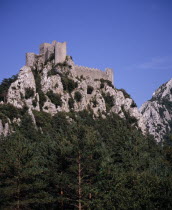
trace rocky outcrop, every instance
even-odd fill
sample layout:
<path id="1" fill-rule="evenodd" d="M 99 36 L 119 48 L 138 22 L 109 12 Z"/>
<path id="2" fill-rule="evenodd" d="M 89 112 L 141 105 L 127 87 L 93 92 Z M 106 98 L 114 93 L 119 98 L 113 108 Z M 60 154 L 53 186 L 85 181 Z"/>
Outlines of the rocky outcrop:
<path id="1" fill-rule="evenodd" d="M 168 134 L 171 130 L 172 129 L 171 125 L 172 119 L 172 79 L 166 83 L 161 86 L 154 92 L 151 100 L 146 102 L 141 106 L 140 110 L 144 117 L 146 121 L 146 126 L 150 134 L 152 134 L 158 142 L 163 141 L 164 136 Z"/>
<path id="2" fill-rule="evenodd" d="M 23 108 L 25 105 L 32 108 L 33 109 L 40 110 L 38 101 L 39 101 L 38 95 L 36 92 L 36 88 L 35 81 L 31 68 L 27 66 L 23 66 L 20 70 L 19 74 L 18 75 L 18 79 L 13 83 L 11 85 L 8 91 L 7 102 L 14 105 L 15 107 L 19 108 Z M 34 99 L 36 102 L 35 106 L 32 105 Z"/>
<path id="3" fill-rule="evenodd" d="M 52 115 L 62 111 L 65 112 L 73 111 L 77 112 L 86 109 L 93 112 L 94 116 L 97 117 L 101 115 L 102 117 L 106 117 L 107 114 L 115 113 L 123 118 L 127 118 L 128 115 L 136 120 L 133 124 L 140 128 L 145 133 L 145 123 L 143 118 L 137 107 L 136 107 L 134 102 L 123 90 L 119 90 L 115 88 L 110 81 L 102 79 L 95 79 L 88 76 L 84 78 L 83 76 L 79 77 L 76 75 L 71 66 L 72 61 L 70 56 L 68 56 L 66 62 L 61 64 L 55 65 L 53 59 L 48 61 L 47 63 L 43 65 L 42 69 L 36 65 L 30 67 L 26 66 L 22 67 L 19 73 L 18 78 L 15 82 L 12 83 L 9 89 L 7 97 L 7 101 L 11 104 L 18 108 L 28 107 L 30 114 L 32 109 L 33 110 L 48 112 Z"/>
<path id="4" fill-rule="evenodd" d="M 10 132 L 9 123 L 7 122 L 3 124 L 3 122 L 0 118 L 0 135 L 2 135 L 7 136 Z"/>

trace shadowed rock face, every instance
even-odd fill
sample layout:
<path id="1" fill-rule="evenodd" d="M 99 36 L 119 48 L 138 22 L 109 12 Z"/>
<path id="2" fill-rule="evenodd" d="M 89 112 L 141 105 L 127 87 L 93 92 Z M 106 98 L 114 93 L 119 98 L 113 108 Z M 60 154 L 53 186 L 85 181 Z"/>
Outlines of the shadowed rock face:
<path id="1" fill-rule="evenodd" d="M 144 117 L 146 121 L 146 126 L 148 130 L 155 138 L 158 142 L 162 141 L 164 136 L 168 134 L 171 130 L 172 112 L 172 79 L 166 83 L 161 86 L 154 92 L 151 100 L 146 102 L 141 106 L 140 110 Z"/>

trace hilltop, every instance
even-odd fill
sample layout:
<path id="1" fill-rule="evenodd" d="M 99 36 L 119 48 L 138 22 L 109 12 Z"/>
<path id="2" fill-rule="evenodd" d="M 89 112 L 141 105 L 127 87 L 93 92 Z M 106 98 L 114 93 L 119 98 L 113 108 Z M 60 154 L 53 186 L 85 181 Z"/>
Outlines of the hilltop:
<path id="1" fill-rule="evenodd" d="M 94 118 L 101 117 L 105 118 L 108 115 L 114 113 L 125 119 L 130 117 L 133 125 L 145 132 L 145 122 L 135 103 L 128 93 L 124 90 L 115 88 L 113 84 L 113 70 L 107 68 L 105 72 L 98 69 L 91 68 L 75 65 L 72 57 L 67 55 L 66 44 L 53 41 L 52 44 L 46 43 L 40 45 L 40 52 L 39 56 L 34 53 L 26 53 L 26 65 L 21 68 L 19 73 L 15 78 L 8 81 L 8 85 L 4 87 L 2 82 L 1 89 L 1 101 L 1 109 L 7 105 L 11 105 L 20 110 L 25 108 L 32 117 L 33 122 L 35 122 L 33 111 L 42 111 L 54 115 L 59 112 L 77 112 L 85 110 L 93 113 Z M 14 122 L 20 123 L 21 117 L 17 116 L 14 115 L 11 119 L 7 116 L 0 117 L 0 134 L 6 135 L 11 131 L 10 124 Z"/>
<path id="2" fill-rule="evenodd" d="M 165 137 L 166 139 L 168 134 L 169 136 L 172 130 L 172 79 L 160 86 L 153 94 L 152 98 L 141 106 L 140 110 L 144 117 L 146 122 L 146 126 L 150 134 L 152 134 L 158 142 L 164 141 Z"/>

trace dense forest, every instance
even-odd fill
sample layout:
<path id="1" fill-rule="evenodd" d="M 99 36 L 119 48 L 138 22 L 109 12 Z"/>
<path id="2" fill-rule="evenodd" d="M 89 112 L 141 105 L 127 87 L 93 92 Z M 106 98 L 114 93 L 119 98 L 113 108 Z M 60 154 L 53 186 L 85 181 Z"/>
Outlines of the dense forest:
<path id="1" fill-rule="evenodd" d="M 6 137 L 1 136 L 0 143 L 0 203 L 1 209 L 81 209 L 98 209 L 102 210 L 123 209 L 172 209 L 172 148 L 171 146 L 172 140 L 169 136 L 164 144 L 157 144 L 151 136 L 143 136 L 140 130 L 131 126 L 131 119 L 123 120 L 113 113 L 104 119 L 101 117 L 94 119 L 91 112 L 83 111 L 81 112 L 59 113 L 53 116 L 44 112 L 33 111 L 36 121 L 36 125 L 33 124 L 31 117 L 27 114 L 27 110 L 20 110 L 9 105 L 0 105 L 0 111 L 2 116 L 6 116 L 10 119 L 11 115 L 21 116 L 21 121 L 20 126 L 14 124 L 12 134 Z"/>

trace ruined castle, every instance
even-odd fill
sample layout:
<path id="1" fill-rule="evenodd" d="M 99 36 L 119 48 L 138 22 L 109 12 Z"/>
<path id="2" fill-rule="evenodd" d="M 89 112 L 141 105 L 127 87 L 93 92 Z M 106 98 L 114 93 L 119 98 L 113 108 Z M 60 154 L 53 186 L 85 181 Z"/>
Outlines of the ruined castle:
<path id="1" fill-rule="evenodd" d="M 53 60 L 55 65 L 59 63 L 63 63 L 66 61 L 67 55 L 66 42 L 61 43 L 56 41 L 53 41 L 52 44 L 46 43 L 41 44 L 40 47 L 40 54 L 38 55 L 34 53 L 26 53 L 26 66 L 33 66 L 37 64 L 40 68 L 47 62 L 50 60 Z M 106 68 L 105 71 L 100 70 L 98 69 L 81 66 L 75 65 L 73 61 L 70 62 L 71 67 L 71 71 L 73 71 L 76 76 L 90 77 L 93 79 L 99 79 L 110 80 L 112 83 L 113 81 L 113 70 L 109 68 Z"/>

